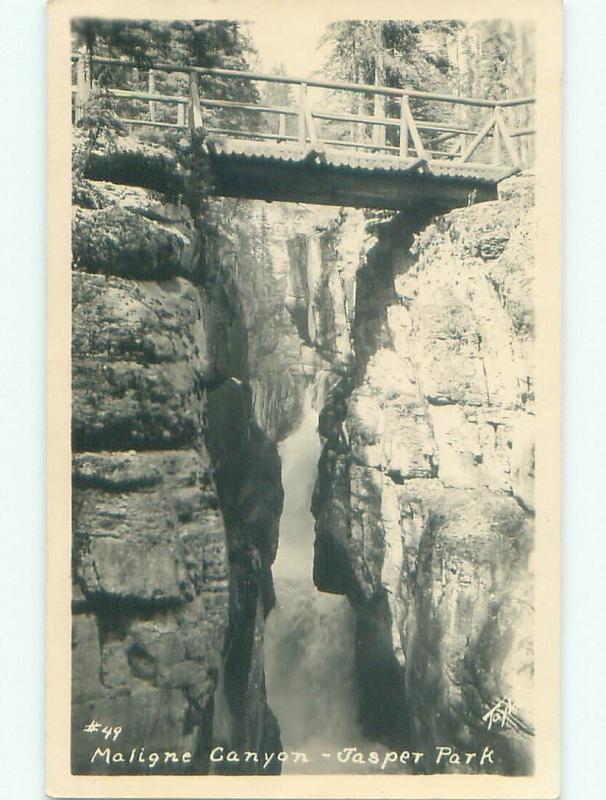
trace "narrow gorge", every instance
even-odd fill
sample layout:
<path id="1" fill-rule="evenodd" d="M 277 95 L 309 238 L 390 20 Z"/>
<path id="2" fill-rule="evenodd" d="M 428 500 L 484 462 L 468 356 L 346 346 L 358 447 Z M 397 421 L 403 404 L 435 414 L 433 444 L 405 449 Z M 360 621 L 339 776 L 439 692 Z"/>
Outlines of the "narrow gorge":
<path id="1" fill-rule="evenodd" d="M 431 207 L 395 213 L 195 196 L 196 179 L 164 145 L 124 137 L 92 154 L 74 193 L 72 230 L 73 514 L 72 772 L 116 775 L 116 765 L 91 760 L 91 738 L 81 732 L 92 719 L 121 727 L 120 750 L 189 752 L 187 763 L 156 765 L 155 773 L 186 774 L 373 773 L 374 763 L 337 763 L 337 750 L 429 752 L 445 744 L 458 751 L 494 748 L 494 762 L 388 763 L 388 771 L 532 773 L 533 597 L 533 176 L 524 174 L 501 182 L 498 198 L 437 215 Z M 511 724 L 487 726 L 486 712 L 507 697 L 516 702 Z M 120 764 L 121 774 L 150 772 L 149 762 Z M 289 758 L 263 764 L 263 754 L 282 752 Z"/>

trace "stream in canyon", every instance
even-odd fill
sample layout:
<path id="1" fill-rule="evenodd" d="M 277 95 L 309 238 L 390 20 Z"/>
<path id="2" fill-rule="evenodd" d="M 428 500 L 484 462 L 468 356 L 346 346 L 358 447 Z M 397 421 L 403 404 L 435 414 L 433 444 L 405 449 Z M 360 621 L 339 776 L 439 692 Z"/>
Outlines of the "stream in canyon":
<path id="1" fill-rule="evenodd" d="M 313 390 L 307 389 L 301 424 L 280 446 L 285 501 L 280 526 L 280 543 L 273 571 L 277 604 L 268 617 L 265 633 L 265 667 L 269 703 L 279 722 L 284 750 L 305 752 L 309 759 L 308 763 L 289 761 L 283 765 L 283 772 L 330 773 L 352 769 L 339 764 L 335 755 L 340 748 L 364 744 L 357 720 L 358 702 L 356 686 L 354 653 L 355 617 L 346 597 L 322 593 L 314 586 L 312 575 L 313 565 L 314 520 L 310 508 L 320 452 L 320 442 L 317 430 L 318 413 L 313 404 Z"/>

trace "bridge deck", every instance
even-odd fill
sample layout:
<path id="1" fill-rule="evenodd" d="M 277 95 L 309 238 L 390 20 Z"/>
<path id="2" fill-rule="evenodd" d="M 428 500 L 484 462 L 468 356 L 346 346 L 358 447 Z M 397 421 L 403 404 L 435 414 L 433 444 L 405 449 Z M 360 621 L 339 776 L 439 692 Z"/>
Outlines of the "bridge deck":
<path id="1" fill-rule="evenodd" d="M 216 194 L 227 196 L 252 198 L 273 201 L 296 201 L 320 204 L 389 209 L 402 209 L 420 202 L 446 209 L 478 201 L 496 199 L 496 184 L 514 171 L 509 167 L 431 160 L 420 165 L 417 157 L 397 159 L 376 154 L 366 154 L 327 148 L 320 158 L 307 149 L 290 145 L 211 137 L 207 141 Z"/>

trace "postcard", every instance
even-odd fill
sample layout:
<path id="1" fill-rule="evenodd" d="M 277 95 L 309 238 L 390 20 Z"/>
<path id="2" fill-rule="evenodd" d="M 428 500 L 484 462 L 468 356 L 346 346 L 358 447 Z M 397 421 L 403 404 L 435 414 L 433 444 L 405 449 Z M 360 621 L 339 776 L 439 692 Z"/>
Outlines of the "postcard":
<path id="1" fill-rule="evenodd" d="M 54 798 L 556 798 L 559 793 L 560 195 L 561 7 L 555 0 L 519 2 L 362 2 L 198 0 L 52 0 L 49 5 L 49 209 L 47 793 Z"/>

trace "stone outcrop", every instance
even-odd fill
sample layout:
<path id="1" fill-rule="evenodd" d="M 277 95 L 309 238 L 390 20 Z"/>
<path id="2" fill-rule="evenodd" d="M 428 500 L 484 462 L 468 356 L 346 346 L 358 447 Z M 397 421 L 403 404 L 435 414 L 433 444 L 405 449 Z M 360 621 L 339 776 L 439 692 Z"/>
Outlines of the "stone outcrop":
<path id="1" fill-rule="evenodd" d="M 472 206 L 435 218 L 386 217 L 370 224 L 357 268 L 354 313 L 348 317 L 353 363 L 330 393 L 320 418 L 320 431 L 325 441 L 314 499 L 316 521 L 315 580 L 319 589 L 348 595 L 358 615 L 358 652 L 362 719 L 368 735 L 393 746 L 408 744 L 419 749 L 447 743 L 455 748 L 476 749 L 480 741 L 495 748 L 495 764 L 481 767 L 488 771 L 517 774 L 532 770 L 532 555 L 534 454 L 533 447 L 533 255 L 532 178 L 516 178 L 503 185 L 500 200 Z M 506 725 L 488 728 L 484 716 L 502 697 L 514 701 L 517 709 Z"/>
<path id="2" fill-rule="evenodd" d="M 93 720 L 123 728 L 115 748 L 130 754 L 131 748 L 193 754 L 190 762 L 155 766 L 154 772 L 201 773 L 210 771 L 208 756 L 214 742 L 253 749 L 280 750 L 279 730 L 266 702 L 261 645 L 264 618 L 274 602 L 270 568 L 276 551 L 282 492 L 277 448 L 255 421 L 250 378 L 248 330 L 235 273 L 214 246 L 208 229 L 183 204 L 159 192 L 183 187 L 184 175 L 171 154 L 163 148 L 120 141 L 114 150 L 95 153 L 75 194 L 73 221 L 73 338 L 73 712 L 72 767 L 74 772 L 115 773 L 116 767 L 90 759 L 99 741 L 82 729 Z M 120 773 L 149 772 L 148 763 L 120 764 Z M 213 235 L 220 238 L 219 221 Z"/>

